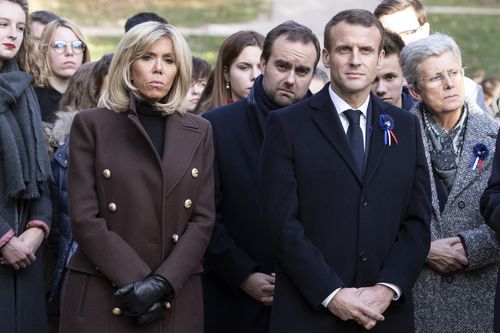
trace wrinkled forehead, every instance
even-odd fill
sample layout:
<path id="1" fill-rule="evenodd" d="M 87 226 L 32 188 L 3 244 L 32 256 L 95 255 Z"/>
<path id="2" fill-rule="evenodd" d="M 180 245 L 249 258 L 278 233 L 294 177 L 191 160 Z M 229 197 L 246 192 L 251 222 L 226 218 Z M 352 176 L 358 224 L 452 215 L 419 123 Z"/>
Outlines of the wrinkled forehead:
<path id="1" fill-rule="evenodd" d="M 353 24 L 343 21 L 332 27 L 330 31 L 330 41 L 331 46 L 347 46 L 370 47 L 377 49 L 381 46 L 382 40 L 382 36 L 378 28 L 374 25 L 368 27 L 357 24 Z"/>
<path id="2" fill-rule="evenodd" d="M 274 61 L 278 60 L 284 61 L 298 65 L 306 66 L 311 68 L 314 67 L 315 62 L 318 56 L 313 42 L 304 43 L 299 40 L 295 41 L 289 40 L 286 35 L 282 35 L 275 40 L 272 46 L 271 52 L 269 60 Z"/>

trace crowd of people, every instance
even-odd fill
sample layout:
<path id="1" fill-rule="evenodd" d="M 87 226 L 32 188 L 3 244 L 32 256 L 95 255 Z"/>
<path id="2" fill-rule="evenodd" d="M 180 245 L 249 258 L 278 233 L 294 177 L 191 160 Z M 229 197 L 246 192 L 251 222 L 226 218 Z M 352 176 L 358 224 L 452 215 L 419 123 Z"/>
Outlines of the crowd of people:
<path id="1" fill-rule="evenodd" d="M 500 243 L 500 78 L 486 76 L 477 82 L 466 77 L 459 46 L 451 36 L 431 32 L 423 3 L 419 0 L 381 0 L 374 11 L 351 9 L 335 13 L 325 25 L 322 50 L 318 38 L 307 26 L 294 21 L 282 22 L 264 36 L 252 30 L 236 31 L 221 44 L 215 66 L 193 55 L 187 42 L 179 31 L 158 14 L 142 12 L 127 19 L 124 34 L 114 52 L 91 62 L 91 49 L 77 24 L 48 11 L 29 12 L 27 0 L 0 0 L 0 331 L 7 333 L 56 332 L 296 333 L 315 332 L 500 332 Z"/>

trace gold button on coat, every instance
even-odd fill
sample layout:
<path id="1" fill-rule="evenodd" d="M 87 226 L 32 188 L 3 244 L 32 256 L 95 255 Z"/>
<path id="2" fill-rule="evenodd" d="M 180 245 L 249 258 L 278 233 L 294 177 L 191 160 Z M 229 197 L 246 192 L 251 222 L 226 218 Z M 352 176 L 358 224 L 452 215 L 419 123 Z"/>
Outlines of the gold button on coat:
<path id="1" fill-rule="evenodd" d="M 108 169 L 104 169 L 102 173 L 104 178 L 109 179 L 111 176 L 111 171 Z"/>
<path id="2" fill-rule="evenodd" d="M 165 302 L 164 305 L 165 309 L 171 309 L 172 306 L 170 302 Z"/>
<path id="3" fill-rule="evenodd" d="M 112 314 L 116 316 L 120 316 L 122 314 L 122 310 L 120 308 L 116 307 L 112 309 Z"/>
<path id="4" fill-rule="evenodd" d="M 112 212 L 116 212 L 117 208 L 116 204 L 114 203 L 110 203 L 108 206 L 109 210 Z"/>
<path id="5" fill-rule="evenodd" d="M 197 168 L 193 168 L 192 171 L 192 176 L 193 178 L 197 178 L 199 174 L 199 172 Z"/>
<path id="6" fill-rule="evenodd" d="M 184 203 L 184 207 L 186 208 L 190 208 L 192 205 L 192 201 L 190 199 L 186 199 Z"/>
<path id="7" fill-rule="evenodd" d="M 178 234 L 173 234 L 171 237 L 172 241 L 175 243 L 177 243 L 179 238 Z"/>

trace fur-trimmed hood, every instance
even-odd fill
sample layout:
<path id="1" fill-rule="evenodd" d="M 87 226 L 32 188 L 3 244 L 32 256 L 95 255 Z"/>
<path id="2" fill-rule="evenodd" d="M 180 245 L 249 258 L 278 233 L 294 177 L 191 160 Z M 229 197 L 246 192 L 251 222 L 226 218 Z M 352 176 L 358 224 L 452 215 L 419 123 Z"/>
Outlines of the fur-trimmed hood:
<path id="1" fill-rule="evenodd" d="M 48 144 L 52 151 L 56 148 L 62 145 L 66 140 L 69 135 L 72 123 L 74 118 L 78 111 L 60 111 L 55 114 L 56 116 L 56 120 L 54 124 L 48 123 L 43 123 L 44 134 L 48 143 Z"/>

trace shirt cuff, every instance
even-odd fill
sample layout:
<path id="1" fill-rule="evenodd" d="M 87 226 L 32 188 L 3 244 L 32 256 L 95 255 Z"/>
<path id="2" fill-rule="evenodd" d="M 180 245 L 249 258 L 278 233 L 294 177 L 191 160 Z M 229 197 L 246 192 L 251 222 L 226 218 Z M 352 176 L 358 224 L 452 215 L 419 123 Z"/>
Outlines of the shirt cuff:
<path id="1" fill-rule="evenodd" d="M 49 234 L 49 229 L 48 225 L 44 222 L 40 220 L 33 220 L 27 223 L 26 229 L 32 228 L 34 227 L 42 229 L 44 233 L 44 236 L 45 240 L 48 236 Z"/>
<path id="2" fill-rule="evenodd" d="M 381 282 L 376 284 L 379 285 L 383 285 L 391 289 L 395 292 L 395 295 L 393 297 L 393 301 L 397 301 L 400 297 L 402 293 L 401 289 L 397 286 L 393 284 L 389 283 Z"/>
<path id="3" fill-rule="evenodd" d="M 14 235 L 14 233 L 12 229 L 9 229 L 0 239 L 0 248 L 2 248 Z"/>
<path id="4" fill-rule="evenodd" d="M 333 291 L 330 295 L 329 294 L 321 304 L 326 308 L 328 307 L 328 305 L 333 298 L 342 288 L 337 288 L 337 289 Z"/>

